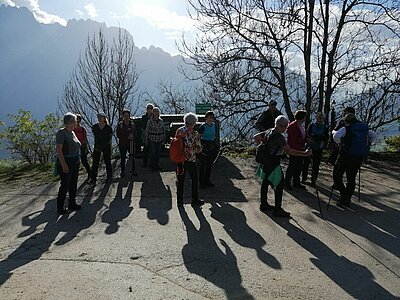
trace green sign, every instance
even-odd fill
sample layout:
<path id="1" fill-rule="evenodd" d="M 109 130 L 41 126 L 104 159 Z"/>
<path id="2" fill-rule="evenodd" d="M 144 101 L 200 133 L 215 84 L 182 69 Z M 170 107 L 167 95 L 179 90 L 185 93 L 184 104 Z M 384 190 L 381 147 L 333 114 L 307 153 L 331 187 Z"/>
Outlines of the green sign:
<path id="1" fill-rule="evenodd" d="M 200 114 L 199 115 L 203 114 L 203 115 L 208 111 L 210 111 L 212 107 L 211 108 L 211 103 L 196 103 L 195 106 L 196 114 Z"/>

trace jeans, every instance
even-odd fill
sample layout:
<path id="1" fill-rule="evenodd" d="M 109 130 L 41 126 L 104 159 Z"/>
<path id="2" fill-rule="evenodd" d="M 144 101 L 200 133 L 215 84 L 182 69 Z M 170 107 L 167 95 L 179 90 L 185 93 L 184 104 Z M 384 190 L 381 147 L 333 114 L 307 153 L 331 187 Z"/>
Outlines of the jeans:
<path id="1" fill-rule="evenodd" d="M 286 175 L 285 184 L 290 187 L 291 181 L 292 177 L 293 179 L 293 185 L 295 186 L 299 186 L 300 184 L 300 175 L 302 171 L 303 167 L 303 157 L 297 156 L 293 156 L 291 155 L 289 159 L 289 165 L 286 171 Z"/>
<path id="2" fill-rule="evenodd" d="M 186 173 L 188 172 L 190 176 L 191 180 L 191 181 L 192 203 L 198 201 L 198 179 L 197 166 L 196 162 L 184 161 L 186 162 L 178 164 L 178 170 L 182 170 L 183 167 L 183 172 L 179 172 L 177 176 L 178 181 L 177 184 L 177 199 L 178 203 L 183 203 L 184 184 L 185 178 Z"/>
<path id="3" fill-rule="evenodd" d="M 150 162 L 151 168 L 155 170 L 159 168 L 159 161 L 162 143 L 163 142 L 157 142 L 149 141 L 150 158 Z"/>
<path id="4" fill-rule="evenodd" d="M 356 156 L 348 154 L 340 154 L 341 156 L 338 161 L 336 169 L 334 175 L 334 182 L 336 186 L 340 193 L 340 202 L 345 203 L 350 203 L 352 196 L 354 192 L 356 183 L 355 182 L 357 174 L 361 166 L 363 158 L 362 156 Z M 347 184 L 346 187 L 343 182 L 343 176 L 346 172 Z"/>
<path id="5" fill-rule="evenodd" d="M 66 197 L 67 191 L 69 194 L 69 206 L 73 206 L 75 203 L 77 188 L 77 184 L 79 172 L 79 157 L 72 157 L 70 158 L 64 158 L 67 164 L 69 169 L 69 173 L 60 172 L 61 185 L 58 192 L 57 201 L 57 210 L 61 212 L 64 208 L 64 204 Z"/>
<path id="6" fill-rule="evenodd" d="M 320 164 L 322 156 L 323 151 L 322 149 L 320 150 L 312 150 L 312 157 L 308 157 L 304 158 L 304 164 L 302 174 L 302 180 L 305 181 L 307 180 L 309 167 L 310 161 L 312 158 L 312 166 L 311 183 L 315 183 L 318 177 Z"/>
<path id="7" fill-rule="evenodd" d="M 119 149 L 121 158 L 121 173 L 123 173 L 125 172 L 126 162 L 125 164 L 126 159 L 126 155 L 129 151 L 129 157 L 133 158 L 132 159 L 132 167 L 131 171 L 134 171 L 135 169 L 135 160 L 134 149 L 134 145 L 132 148 L 132 154 L 130 151 L 128 147 L 128 146 L 123 145 L 119 145 Z"/>
<path id="8" fill-rule="evenodd" d="M 203 148 L 203 152 L 200 155 L 200 168 L 199 173 L 200 181 L 200 185 L 204 186 L 210 183 L 210 179 L 212 168 L 213 163 L 217 153 L 216 152 L 216 147 L 214 142 L 208 141 L 202 141 Z"/>
<path id="9" fill-rule="evenodd" d="M 106 168 L 107 178 L 112 178 L 111 154 L 111 145 L 107 145 L 102 147 L 99 147 L 95 145 L 93 153 L 92 177 L 92 179 L 95 182 L 97 177 L 99 164 L 100 162 L 101 153 L 103 153 L 103 157 L 105 162 Z"/>

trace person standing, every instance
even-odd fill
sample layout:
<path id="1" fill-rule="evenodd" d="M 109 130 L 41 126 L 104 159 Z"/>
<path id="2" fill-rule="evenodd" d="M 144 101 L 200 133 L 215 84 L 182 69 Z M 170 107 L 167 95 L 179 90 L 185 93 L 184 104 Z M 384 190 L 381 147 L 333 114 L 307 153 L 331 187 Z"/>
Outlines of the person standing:
<path id="1" fill-rule="evenodd" d="M 121 161 L 121 178 L 125 177 L 125 167 L 126 155 L 129 151 L 129 156 L 132 161 L 132 165 L 131 172 L 133 176 L 137 176 L 135 165 L 135 141 L 137 137 L 137 132 L 135 124 L 133 123 L 131 119 L 129 110 L 123 110 L 123 119 L 117 126 L 117 130 L 116 130 L 119 141 L 118 145 L 120 153 Z"/>
<path id="2" fill-rule="evenodd" d="M 210 181 L 212 166 L 215 159 L 218 153 L 218 146 L 216 142 L 217 135 L 216 132 L 216 125 L 214 122 L 214 111 L 209 111 L 205 114 L 206 122 L 201 125 L 198 131 L 201 137 L 202 151 L 200 158 L 200 187 L 203 188 L 210 187 L 214 187 L 214 184 Z"/>
<path id="3" fill-rule="evenodd" d="M 149 157 L 149 148 L 145 141 L 145 132 L 148 120 L 151 118 L 153 111 L 154 105 L 150 103 L 149 102 L 146 106 L 146 115 L 145 113 L 142 117 L 142 141 L 144 145 L 143 150 L 143 167 L 146 167 L 148 163 Z"/>
<path id="4" fill-rule="evenodd" d="M 329 136 L 329 131 L 328 126 L 324 123 L 325 119 L 325 114 L 319 111 L 316 116 L 316 122 L 309 125 L 306 132 L 307 136 L 307 145 L 312 151 L 312 157 L 304 159 L 304 165 L 302 173 L 302 183 L 305 183 L 307 179 L 310 159 L 312 159 L 312 167 L 311 182 L 311 186 L 315 186 L 318 177 L 320 164 L 324 147 L 327 143 Z"/>
<path id="5" fill-rule="evenodd" d="M 288 126 L 288 121 L 285 116 L 281 115 L 276 118 L 274 128 L 258 134 L 254 137 L 257 143 L 261 142 L 266 144 L 267 160 L 263 166 L 263 170 L 265 174 L 265 178 L 263 180 L 260 193 L 261 197 L 260 211 L 265 212 L 273 209 L 273 216 L 278 217 L 289 217 L 290 213 L 282 209 L 282 201 L 284 182 L 284 178 L 280 163 L 284 152 L 285 152 L 292 156 L 304 157 L 312 154 L 312 150 L 302 151 L 292 149 L 288 144 L 282 134 Z M 268 204 L 267 198 L 269 185 L 274 186 L 275 198 L 275 206 Z"/>
<path id="6" fill-rule="evenodd" d="M 191 179 L 191 185 L 192 199 L 191 206 L 201 206 L 205 203 L 201 200 L 199 200 L 198 193 L 198 173 L 196 161 L 196 154 L 198 154 L 202 151 L 202 147 L 199 134 L 194 128 L 198 120 L 196 115 L 192 113 L 187 113 L 184 117 L 185 126 L 178 128 L 176 133 L 176 137 L 183 138 L 184 145 L 185 161 L 178 164 L 177 173 L 177 203 L 178 207 L 183 207 L 183 199 L 185 175 L 188 172 Z"/>
<path id="7" fill-rule="evenodd" d="M 304 126 L 306 115 L 306 110 L 299 110 L 295 112 L 295 121 L 291 122 L 287 129 L 288 138 L 287 136 L 287 142 L 290 148 L 294 150 L 301 151 L 305 151 L 306 138 L 306 134 Z M 302 171 L 303 167 L 303 160 L 304 160 L 302 156 L 292 155 L 289 154 L 289 164 L 287 170 L 286 169 L 285 188 L 288 190 L 292 190 L 291 181 L 293 177 L 293 187 L 302 189 L 306 189 L 306 187 L 300 183 L 300 175 Z"/>
<path id="8" fill-rule="evenodd" d="M 101 155 L 103 152 L 104 163 L 105 161 L 107 177 L 106 182 L 112 181 L 111 151 L 112 149 L 112 128 L 109 124 L 105 114 L 103 113 L 97 113 L 98 123 L 92 126 L 92 131 L 94 135 L 94 146 L 93 157 L 92 174 L 92 178 L 91 182 L 94 184 L 96 183 L 99 164 L 100 162 Z"/>
<path id="9" fill-rule="evenodd" d="M 81 143 L 80 156 L 81 162 L 82 164 L 85 168 L 87 172 L 88 179 L 90 179 L 91 175 L 91 170 L 88 161 L 87 156 L 89 151 L 88 148 L 87 131 L 85 127 L 81 126 L 81 124 L 82 118 L 80 114 L 76 114 L 77 120 L 77 124 L 73 131 L 80 142 Z"/>
<path id="10" fill-rule="evenodd" d="M 257 120 L 255 124 L 255 128 L 262 132 L 268 129 L 273 128 L 274 128 L 275 124 L 274 124 L 276 117 L 283 114 L 275 107 L 277 106 L 277 102 L 275 100 L 271 100 L 269 103 L 269 108 L 260 115 Z"/>
<path id="11" fill-rule="evenodd" d="M 76 203 L 77 184 L 79 173 L 79 160 L 81 144 L 78 139 L 73 130 L 74 130 L 77 124 L 77 116 L 70 112 L 65 114 L 63 119 L 64 127 L 57 132 L 56 137 L 57 166 L 61 181 L 57 197 L 57 212 L 61 215 L 65 214 L 68 212 L 64 207 L 67 191 L 69 195 L 68 210 L 80 210 L 81 206 Z"/>
<path id="12" fill-rule="evenodd" d="M 346 125 L 333 133 L 334 141 L 338 144 L 342 144 L 336 169 L 334 176 L 334 183 L 340 193 L 340 199 L 338 205 L 341 207 L 350 207 L 351 199 L 355 189 L 355 181 L 357 173 L 361 166 L 363 160 L 369 152 L 370 144 L 376 140 L 377 134 L 369 129 L 367 124 L 357 120 L 354 113 L 347 113 L 344 120 Z M 346 172 L 347 185 L 345 186 L 343 182 L 343 176 Z"/>
<path id="13" fill-rule="evenodd" d="M 146 126 L 145 137 L 145 143 L 147 143 L 149 147 L 150 155 L 150 164 L 153 171 L 161 170 L 159 163 L 160 153 L 165 141 L 165 128 L 163 120 L 160 117 L 160 110 L 158 107 L 154 107 L 152 116 L 148 121 Z"/>

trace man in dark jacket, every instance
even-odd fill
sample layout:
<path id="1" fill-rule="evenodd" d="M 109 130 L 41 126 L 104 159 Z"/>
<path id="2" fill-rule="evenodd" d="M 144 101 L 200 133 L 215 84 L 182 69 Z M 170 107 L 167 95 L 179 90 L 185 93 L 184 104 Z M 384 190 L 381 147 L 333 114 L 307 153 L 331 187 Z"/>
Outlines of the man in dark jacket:
<path id="1" fill-rule="evenodd" d="M 130 117 L 130 110 L 123 110 L 123 120 L 118 124 L 116 132 L 117 132 L 117 136 L 119 140 L 118 144 L 121 157 L 121 178 L 125 176 L 125 165 L 126 155 L 129 151 L 129 156 L 132 161 L 132 167 L 131 171 L 132 175 L 136 176 L 137 174 L 135 168 L 135 159 L 134 155 L 135 149 L 135 142 L 137 135 L 137 133 L 135 125 L 132 121 Z"/>
<path id="2" fill-rule="evenodd" d="M 144 140 L 144 135 L 146 128 L 148 120 L 151 118 L 153 111 L 154 105 L 150 103 L 149 102 L 146 106 L 146 115 L 145 113 L 142 117 L 142 142 L 144 143 L 143 154 L 143 166 L 146 167 L 149 159 L 149 148 L 146 144 Z"/>
<path id="3" fill-rule="evenodd" d="M 274 128 L 275 124 L 274 122 L 275 122 L 276 117 L 283 114 L 276 108 L 277 103 L 274 99 L 269 102 L 269 108 L 260 115 L 257 120 L 255 124 L 255 128 L 262 132 L 268 129 L 273 128 Z"/>

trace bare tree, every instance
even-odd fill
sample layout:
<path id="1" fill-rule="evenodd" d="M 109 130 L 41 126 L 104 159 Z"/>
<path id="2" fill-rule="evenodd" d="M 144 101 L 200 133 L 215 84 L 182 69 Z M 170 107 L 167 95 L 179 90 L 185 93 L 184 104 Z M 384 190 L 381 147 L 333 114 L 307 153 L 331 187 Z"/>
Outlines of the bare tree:
<path id="1" fill-rule="evenodd" d="M 134 59 L 134 44 L 131 37 L 126 31 L 119 28 L 117 37 L 112 42 L 108 42 L 102 29 L 92 36 L 87 38 L 86 48 L 72 73 L 71 77 L 65 85 L 63 94 L 59 104 L 61 110 L 67 110 L 80 113 L 86 123 L 91 124 L 95 123 L 97 112 L 104 112 L 110 121 L 110 125 L 114 127 L 121 118 L 122 112 L 124 108 L 129 108 L 132 102 L 132 97 L 135 91 L 135 86 L 139 77 Z"/>
<path id="2" fill-rule="evenodd" d="M 190 88 L 186 87 L 180 88 L 172 86 L 174 84 L 164 81 L 159 81 L 158 86 L 159 91 L 162 101 L 162 108 L 165 113 L 181 114 L 185 112 L 189 111 L 192 106 L 194 107 L 194 102 L 192 98 L 193 94 Z"/>
<path id="3" fill-rule="evenodd" d="M 215 100 L 220 109 L 226 108 L 225 115 L 234 114 L 244 109 L 249 113 L 263 107 L 272 98 L 282 104 L 289 118 L 293 120 L 293 110 L 304 107 L 308 112 L 323 111 L 328 115 L 332 101 L 345 102 L 346 91 L 350 89 L 362 94 L 361 79 L 366 79 L 366 75 L 388 73 L 387 79 L 395 83 L 395 77 L 390 75 L 396 72 L 400 66 L 400 5 L 397 1 L 379 0 L 368 1 L 358 0 L 272 0 L 268 1 L 260 0 L 189 0 L 191 16 L 196 22 L 199 33 L 195 45 L 188 45 L 184 39 L 180 48 L 181 52 L 190 58 L 185 61 L 201 74 L 204 82 L 211 85 L 211 90 L 218 91 L 219 95 Z M 374 89 L 383 84 L 383 78 L 378 82 L 364 82 Z"/>

